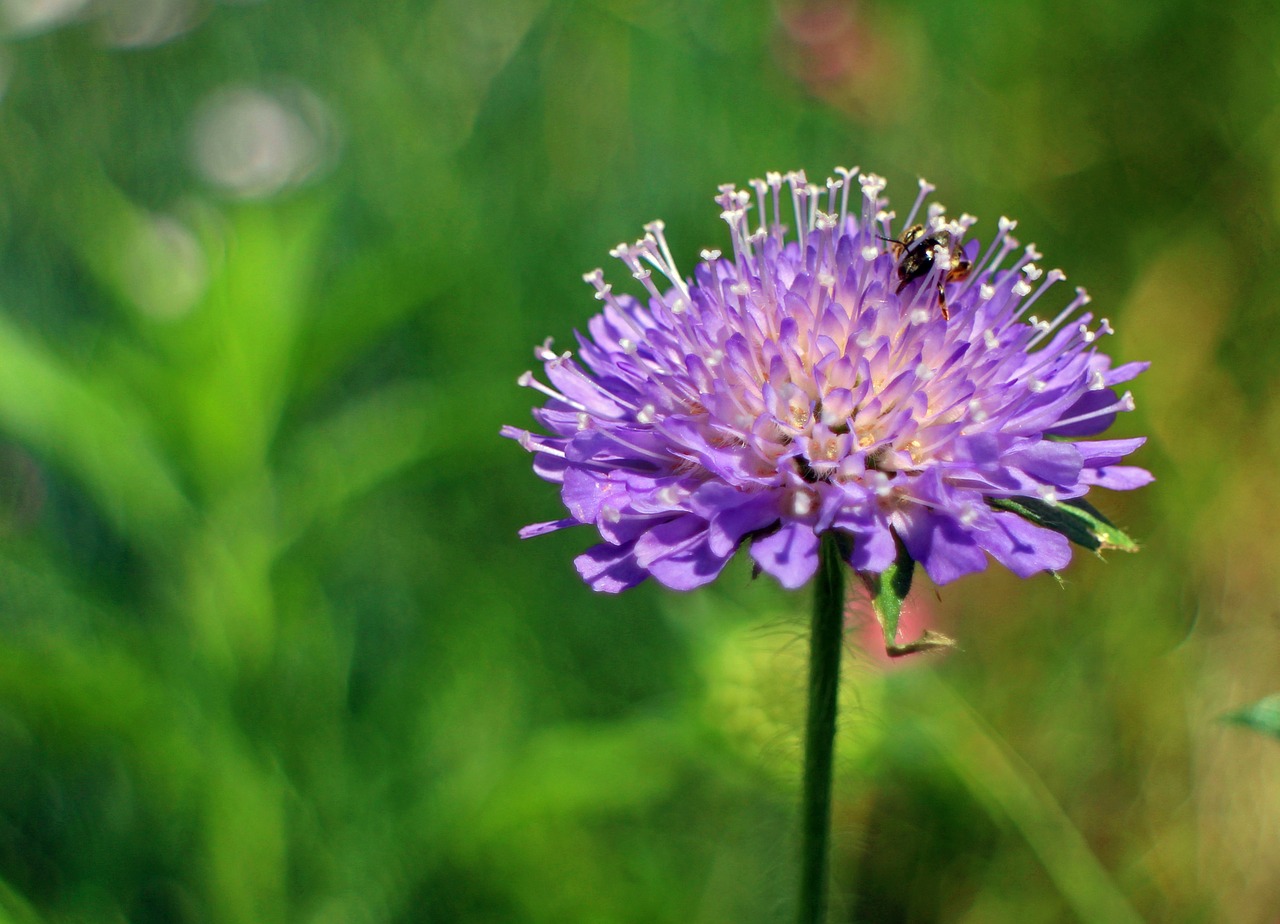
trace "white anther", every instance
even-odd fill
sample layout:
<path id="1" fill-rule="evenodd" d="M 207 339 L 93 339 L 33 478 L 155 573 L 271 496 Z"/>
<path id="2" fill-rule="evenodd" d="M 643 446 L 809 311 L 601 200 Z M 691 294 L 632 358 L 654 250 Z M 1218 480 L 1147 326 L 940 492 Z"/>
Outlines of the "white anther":
<path id="1" fill-rule="evenodd" d="M 590 427 L 591 419 L 590 415 L 584 411 L 576 414 L 577 427 L 579 431 L 585 430 Z"/>
<path id="2" fill-rule="evenodd" d="M 1132 411 L 1136 409 L 1136 403 L 1131 392 L 1126 391 L 1120 400 L 1119 404 L 1122 411 Z"/>
<path id="3" fill-rule="evenodd" d="M 1036 281 L 1043 275 L 1043 271 L 1034 263 L 1030 263 L 1024 266 L 1022 271 L 1029 281 Z"/>
<path id="4" fill-rule="evenodd" d="M 636 421 L 642 424 L 648 424 L 653 422 L 656 417 L 656 407 L 651 403 L 646 403 L 636 412 Z"/>
<path id="5" fill-rule="evenodd" d="M 719 259 L 721 255 L 721 251 L 717 249 L 703 249 L 700 254 L 701 258 L 706 261 L 711 262 Z"/>
<path id="6" fill-rule="evenodd" d="M 1036 492 L 1041 499 L 1046 503 L 1052 506 L 1058 504 L 1058 494 L 1054 487 L 1049 485 L 1042 485 L 1037 488 Z"/>
<path id="7" fill-rule="evenodd" d="M 746 282 L 738 282 L 731 286 L 730 289 L 731 293 L 740 297 L 746 297 L 750 292 L 750 285 Z"/>
<path id="8" fill-rule="evenodd" d="M 1007 233 L 1017 227 L 1017 221 L 1001 215 L 998 221 L 998 227 L 999 231 Z"/>
<path id="9" fill-rule="evenodd" d="M 518 386 L 523 387 L 531 387 L 534 381 L 533 372 L 526 370 L 517 379 Z"/>
<path id="10" fill-rule="evenodd" d="M 624 353 L 629 354 L 633 354 L 637 351 L 637 346 L 636 342 L 628 338 L 620 338 L 618 344 Z"/>
<path id="11" fill-rule="evenodd" d="M 814 505 L 814 501 L 811 495 L 805 491 L 797 491 L 792 498 L 792 506 L 793 514 L 800 517 L 807 516 L 812 510 Z"/>
<path id="12" fill-rule="evenodd" d="M 980 423 L 985 422 L 988 418 L 988 414 L 982 406 L 980 401 L 976 398 L 970 400 L 968 404 L 968 408 L 970 420 L 975 423 Z"/>
<path id="13" fill-rule="evenodd" d="M 875 201 L 886 186 L 886 181 L 881 177 L 875 174 L 867 174 L 859 176 L 859 182 L 862 188 L 863 194 L 867 199 Z"/>
<path id="14" fill-rule="evenodd" d="M 601 509 L 600 518 L 604 521 L 610 523 L 617 523 L 622 519 L 622 515 L 620 511 L 612 507 L 605 507 Z"/>
<path id="15" fill-rule="evenodd" d="M 1114 329 L 1112 328 L 1108 319 L 1104 317 L 1099 322 L 1097 333 L 1098 336 L 1106 335 L 1110 335 L 1115 333 Z"/>
<path id="16" fill-rule="evenodd" d="M 979 295 L 982 300 L 990 300 L 995 295 L 995 290 L 992 285 L 984 283 L 979 287 Z"/>
<path id="17" fill-rule="evenodd" d="M 1000 342 L 992 329 L 988 329 L 983 332 L 983 338 L 984 344 L 988 349 L 993 350 L 1000 346 Z"/>
<path id="18" fill-rule="evenodd" d="M 1099 391 L 1106 387 L 1105 377 L 1101 371 L 1095 369 L 1090 373 L 1087 386 L 1089 391 Z"/>
<path id="19" fill-rule="evenodd" d="M 668 506 L 674 506 L 681 500 L 681 492 L 675 485 L 668 485 L 657 491 L 657 499 L 662 503 Z"/>
<path id="20" fill-rule="evenodd" d="M 869 262 L 875 260 L 879 253 L 878 248 L 873 245 L 866 245 L 861 250 L 861 255 L 863 259 Z"/>
<path id="21" fill-rule="evenodd" d="M 835 286 L 836 279 L 833 275 L 827 272 L 820 272 L 817 277 L 817 281 L 820 286 L 826 288 L 831 288 Z"/>
<path id="22" fill-rule="evenodd" d="M 961 524 L 967 527 L 972 525 L 978 518 L 980 514 L 976 505 L 970 504 L 964 504 L 960 510 L 958 518 Z"/>
<path id="23" fill-rule="evenodd" d="M 1031 285 L 1024 279 L 1023 279 L 1016 282 L 1012 288 L 1013 294 L 1019 298 L 1024 297 L 1032 291 Z"/>
<path id="24" fill-rule="evenodd" d="M 925 363 L 921 362 L 915 367 L 915 375 L 918 380 L 925 382 L 933 378 L 935 374 L 934 370 L 928 367 Z"/>
<path id="25" fill-rule="evenodd" d="M 908 315 L 910 325 L 915 326 L 922 324 L 929 320 L 931 312 L 922 308 L 916 308 Z"/>
<path id="26" fill-rule="evenodd" d="M 1046 389 L 1047 385 L 1045 381 L 1038 379 L 1032 379 L 1028 386 L 1030 391 L 1035 394 L 1041 393 Z"/>

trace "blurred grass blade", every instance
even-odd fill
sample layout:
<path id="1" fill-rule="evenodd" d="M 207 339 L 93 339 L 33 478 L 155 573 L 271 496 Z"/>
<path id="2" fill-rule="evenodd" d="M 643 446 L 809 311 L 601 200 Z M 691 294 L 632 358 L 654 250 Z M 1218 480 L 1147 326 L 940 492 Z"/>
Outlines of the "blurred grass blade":
<path id="1" fill-rule="evenodd" d="M 0 924 L 43 924 L 44 920 L 28 902 L 11 886 L 6 882 L 0 879 Z"/>
<path id="2" fill-rule="evenodd" d="M 28 340 L 15 326 L 0 316 L 0 429 L 51 459 L 81 481 L 98 502 L 101 509 L 122 534 L 137 539 L 162 537 L 188 512 L 188 504 L 166 459 L 157 445 L 143 412 L 110 389 L 79 375 L 40 346 Z"/>
<path id="3" fill-rule="evenodd" d="M 281 466 L 280 481 L 285 498 L 282 508 L 289 516 L 283 531 L 285 544 L 293 540 L 314 523 L 425 456 L 438 444 L 444 407 L 431 387 L 419 381 L 391 385 L 371 396 L 348 404 L 333 416 L 303 431 L 290 442 Z"/>
<path id="4" fill-rule="evenodd" d="M 1021 759 L 957 692 L 931 672 L 919 671 L 894 677 L 901 701 L 910 705 L 919 728 L 933 741 L 943 760 L 993 818 L 1005 818 L 1018 830 L 1064 898 L 1081 922 L 1107 922 L 1111 924 L 1141 924 L 1142 920 L 1096 857 L 1092 849 L 1033 769 Z"/>
<path id="5" fill-rule="evenodd" d="M 1280 739 L 1280 694 L 1272 694 L 1252 704 L 1222 715 L 1222 721 L 1245 727 L 1273 738 Z"/>

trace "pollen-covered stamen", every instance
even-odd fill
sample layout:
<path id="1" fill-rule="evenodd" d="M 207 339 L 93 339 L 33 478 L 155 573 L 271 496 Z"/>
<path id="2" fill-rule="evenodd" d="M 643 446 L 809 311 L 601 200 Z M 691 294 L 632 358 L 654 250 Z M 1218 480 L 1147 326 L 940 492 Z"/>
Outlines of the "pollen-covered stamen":
<path id="1" fill-rule="evenodd" d="M 665 224 L 660 220 L 656 220 L 644 225 L 645 229 L 655 242 L 659 250 L 660 259 L 656 259 L 651 251 L 647 252 L 648 257 L 655 267 L 661 271 L 680 292 L 683 299 L 683 304 L 679 310 L 683 310 L 683 306 L 691 303 L 690 293 L 684 280 L 679 272 L 664 234 Z M 677 306 L 672 306 L 675 311 Z"/>
<path id="2" fill-rule="evenodd" d="M 650 271 L 644 268 L 640 262 L 640 258 L 646 255 L 648 249 L 645 241 L 641 240 L 630 246 L 624 242 L 619 244 L 610 251 L 610 255 L 621 261 L 630 270 L 632 277 L 641 282 L 652 298 L 661 304 L 667 305 L 662 294 L 652 282 Z"/>
<path id="3" fill-rule="evenodd" d="M 781 200 L 780 191 L 783 184 L 783 175 L 778 172 L 766 172 L 765 180 L 772 193 L 772 209 L 773 221 L 770 230 L 773 237 L 780 245 L 783 241 L 784 229 L 781 220 Z M 766 219 L 762 215 L 762 221 Z"/>
<path id="4" fill-rule="evenodd" d="M 514 439 L 522 448 L 531 453 L 540 453 L 563 458 L 566 454 L 564 450 L 547 442 L 550 438 L 508 425 L 504 425 L 500 430 L 500 435 L 506 438 Z"/>
<path id="5" fill-rule="evenodd" d="M 1126 412 L 1135 410 L 1136 404 L 1131 392 L 1127 391 L 1117 401 L 1106 407 L 1074 417 L 1056 421 L 1053 425 L 1053 429 L 1058 429 L 1091 419 L 1119 412 Z"/>
<path id="6" fill-rule="evenodd" d="M 1010 236 L 1010 232 L 1017 227 L 1017 222 L 1002 215 L 998 221 L 998 229 L 996 237 L 987 248 L 963 285 L 961 291 L 965 291 L 981 278 L 988 278 L 985 274 L 993 274 L 1010 252 L 1020 246 L 1017 241 Z"/>
<path id="7" fill-rule="evenodd" d="M 532 372 L 527 370 L 517 378 L 517 384 L 522 387 L 532 388 L 555 400 L 559 401 L 579 411 L 587 411 L 586 405 L 571 399 L 537 379 Z"/>
<path id="8" fill-rule="evenodd" d="M 886 182 L 883 177 L 873 174 L 863 174 L 857 177 L 863 193 L 862 218 L 863 227 L 871 227 L 872 219 L 881 208 L 880 193 L 886 188 Z"/>
<path id="9" fill-rule="evenodd" d="M 595 290 L 595 298 L 603 302 L 611 308 L 617 318 L 621 318 L 633 332 L 638 340 L 645 340 L 646 332 L 636 321 L 629 312 L 624 309 L 613 293 L 612 285 L 604 281 L 604 271 L 599 267 L 582 276 L 584 281 L 592 285 Z"/>
<path id="10" fill-rule="evenodd" d="M 858 175 L 860 168 L 856 166 L 852 168 L 835 167 L 834 172 L 838 174 L 843 182 L 841 193 L 840 223 L 842 229 L 848 220 L 848 201 L 854 178 Z"/>
<path id="11" fill-rule="evenodd" d="M 874 237 L 892 246 L 898 244 L 891 230 L 893 221 L 896 216 L 895 212 L 881 209 L 874 214 L 874 222 L 880 227 Z M 876 257 L 883 250 L 878 246 L 874 251 Z M 874 256 L 867 259 L 874 259 Z"/>
<path id="12" fill-rule="evenodd" d="M 1023 270 L 1025 266 L 1032 265 L 1035 260 L 1043 259 L 1043 254 L 1038 251 L 1035 244 L 1031 243 L 1024 248 L 1024 254 L 1012 268 L 1013 271 Z"/>
<path id="13" fill-rule="evenodd" d="M 1015 317 L 1027 311 L 1053 284 L 1066 278 L 1064 273 L 1060 270 L 1055 268 L 1044 274 L 1044 280 L 1032 295 L 1018 307 Z M 1053 322 L 1051 326 L 1057 326 L 1061 321 L 1061 317 Z M 1037 272 L 1035 276 L 1027 275 L 1031 280 L 1037 278 L 1041 275 Z"/>
<path id="14" fill-rule="evenodd" d="M 1084 288 L 1076 287 L 1076 296 L 1057 316 L 1037 333 L 1027 344 L 1026 349 L 1030 350 L 1037 345 L 1050 333 L 1056 329 L 1076 312 L 1080 308 L 1089 303 L 1092 300 Z M 1054 275 L 1051 270 L 1050 276 Z"/>
<path id="15" fill-rule="evenodd" d="M 828 193 L 828 198 L 826 211 L 831 214 L 836 214 L 836 203 L 837 193 L 844 187 L 844 182 L 833 177 L 827 177 L 825 183 Z"/>
<path id="16" fill-rule="evenodd" d="M 806 216 L 806 205 L 805 200 L 808 189 L 808 183 L 804 171 L 794 171 L 786 175 L 786 181 L 790 188 L 798 238 L 802 254 L 807 247 L 808 222 Z"/>
<path id="17" fill-rule="evenodd" d="M 909 228 L 920 208 L 923 204 L 926 198 L 936 190 L 935 186 L 922 177 L 918 179 L 919 192 L 903 223 L 903 228 Z"/>
<path id="18" fill-rule="evenodd" d="M 547 362 L 556 359 L 557 355 L 552 348 L 553 342 L 553 338 L 547 337 L 542 344 L 535 346 L 533 352 L 536 359 L 543 362 Z"/>
<path id="19" fill-rule="evenodd" d="M 805 190 L 805 194 L 808 200 L 808 229 L 811 233 L 815 230 L 818 211 L 820 207 L 822 188 L 813 184 L 808 184 Z"/>
<path id="20" fill-rule="evenodd" d="M 745 210 L 737 208 L 723 210 L 720 217 L 729 225 L 734 252 L 735 261 L 740 278 L 746 274 L 749 262 L 748 245 L 745 239 L 745 231 L 746 217 Z"/>
<path id="21" fill-rule="evenodd" d="M 816 279 L 819 291 L 814 294 L 820 295 L 820 289 L 826 289 L 829 294 L 834 288 L 836 280 L 828 268 L 834 265 L 836 244 L 833 238 L 833 231 L 838 227 L 838 218 L 833 214 L 818 211 L 815 218 L 814 231 L 818 239 L 817 257 L 816 261 L 817 273 Z M 820 299 L 815 304 L 815 316 Z"/>
<path id="22" fill-rule="evenodd" d="M 757 212 L 759 224 L 758 231 L 768 234 L 768 214 L 766 206 L 766 193 L 768 186 L 764 179 L 754 178 L 747 182 L 755 192 Z"/>

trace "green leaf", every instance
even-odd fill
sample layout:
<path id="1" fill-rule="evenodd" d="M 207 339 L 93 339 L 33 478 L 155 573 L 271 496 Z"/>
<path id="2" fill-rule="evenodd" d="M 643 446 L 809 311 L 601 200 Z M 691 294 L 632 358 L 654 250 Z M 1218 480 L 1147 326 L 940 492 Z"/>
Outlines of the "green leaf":
<path id="1" fill-rule="evenodd" d="M 1223 715 L 1221 720 L 1234 724 L 1243 726 L 1280 740 L 1280 694 L 1272 694 L 1252 704 Z"/>
<path id="2" fill-rule="evenodd" d="M 1139 547 L 1134 540 L 1104 517 L 1099 511 L 1083 499 L 1072 499 L 1051 503 L 1035 498 L 1018 497 L 1014 498 L 989 498 L 992 508 L 1016 513 L 1034 524 L 1059 532 L 1073 542 L 1094 551 L 1113 549 L 1129 552 L 1137 551 Z"/>
<path id="3" fill-rule="evenodd" d="M 874 610 L 881 625 L 884 636 L 886 652 L 890 657 L 900 657 L 911 654 L 955 646 L 955 641 L 946 636 L 927 629 L 919 639 L 901 645 L 897 643 L 898 627 L 903 603 L 911 587 L 915 563 L 902 543 L 897 541 L 898 555 L 893 564 L 881 574 L 861 573 L 860 576 L 871 595 Z"/>
<path id="4" fill-rule="evenodd" d="M 78 479 L 95 498 L 103 512 L 123 534 L 132 538 L 153 540 L 189 514 L 189 506 L 171 462 L 142 405 L 114 389 L 109 378 L 86 375 L 25 334 L 16 324 L 0 319 L 0 432 L 50 457 L 57 464 Z"/>
<path id="5" fill-rule="evenodd" d="M 902 605 L 911 587 L 915 563 L 899 541 L 897 558 L 887 570 L 878 574 L 863 574 L 862 577 L 871 595 L 875 614 L 882 628 L 887 649 L 895 645 Z"/>

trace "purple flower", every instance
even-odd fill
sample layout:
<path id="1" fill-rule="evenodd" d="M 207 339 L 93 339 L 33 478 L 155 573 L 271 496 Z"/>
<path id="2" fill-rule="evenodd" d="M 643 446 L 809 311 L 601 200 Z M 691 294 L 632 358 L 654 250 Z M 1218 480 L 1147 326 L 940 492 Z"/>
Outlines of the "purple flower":
<path id="1" fill-rule="evenodd" d="M 824 186 L 810 185 L 802 172 L 751 181 L 754 193 L 723 186 L 717 199 L 732 234 L 732 253 L 705 250 L 691 280 L 678 273 L 659 221 L 649 224 L 644 239 L 612 250 L 648 292 L 645 300 L 614 292 L 599 269 L 585 275 L 604 307 L 578 338 L 578 356 L 554 352 L 549 341 L 536 350 L 549 385 L 526 373 L 519 381 L 548 397 L 533 415 L 551 436 L 507 427 L 502 431 L 533 453 L 536 474 L 559 484 L 569 517 L 525 528 L 526 537 L 580 524 L 594 526 L 603 540 L 575 560 L 580 574 L 596 590 L 618 593 L 652 576 L 669 588 L 690 589 L 712 580 L 744 543 L 758 567 L 793 589 L 816 573 L 820 535 L 842 533 L 850 567 L 865 574 L 883 573 L 903 553 L 921 564 L 937 584 L 986 568 L 988 554 L 1020 576 L 1063 568 L 1071 556 L 1066 530 L 1041 511 L 1090 509 L 1079 501 L 1093 486 L 1129 490 L 1153 480 L 1144 469 L 1119 464 L 1144 439 L 1093 439 L 1134 402 L 1111 389 L 1141 373 L 1147 363 L 1113 366 L 1097 346 L 1111 326 L 1083 310 L 1090 300 L 1081 288 L 1063 308 L 1044 297 L 1065 274 L 1037 267 L 1040 253 L 1013 240 L 1014 222 L 1003 218 L 989 247 L 965 239 L 976 218 L 948 219 L 942 206 L 924 202 L 934 188 L 921 180 L 919 196 L 896 231 L 880 176 L 840 169 Z"/>

